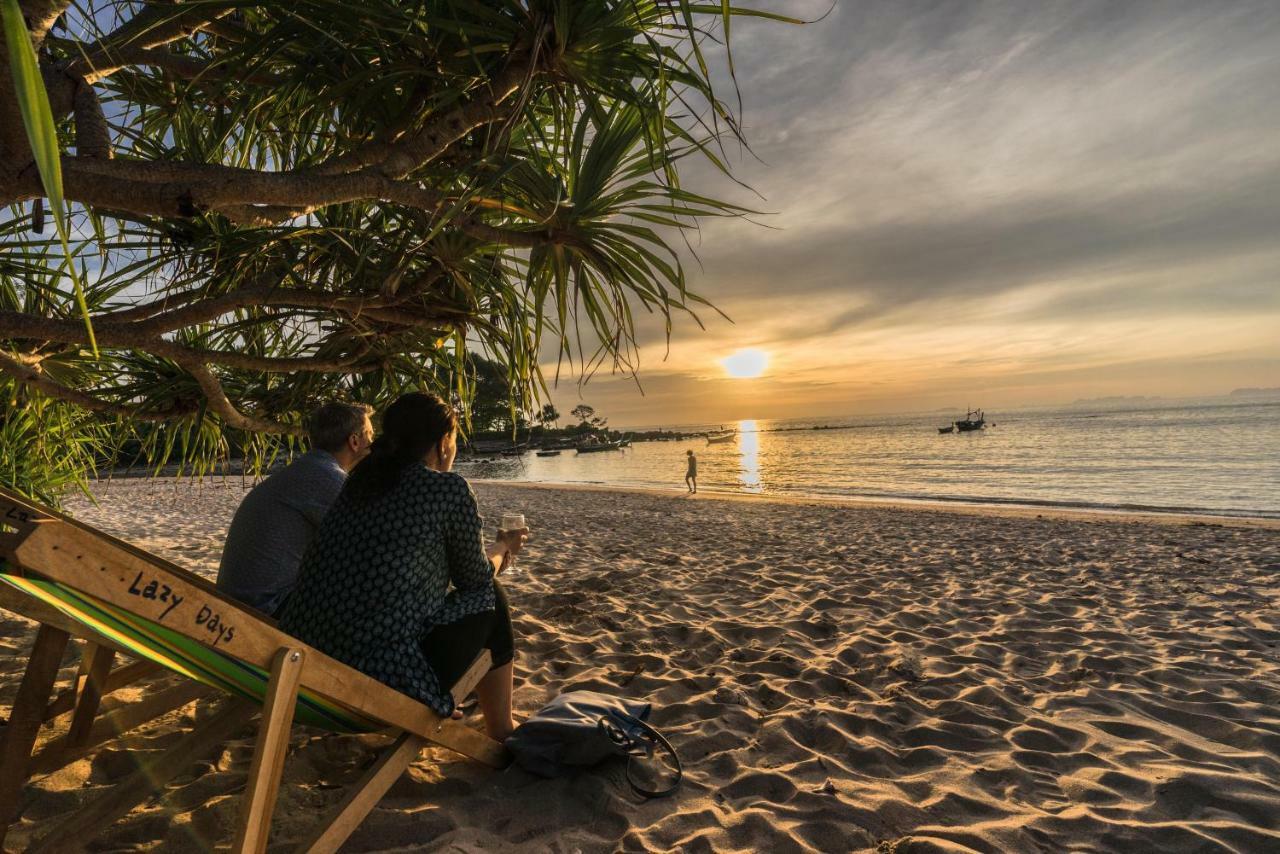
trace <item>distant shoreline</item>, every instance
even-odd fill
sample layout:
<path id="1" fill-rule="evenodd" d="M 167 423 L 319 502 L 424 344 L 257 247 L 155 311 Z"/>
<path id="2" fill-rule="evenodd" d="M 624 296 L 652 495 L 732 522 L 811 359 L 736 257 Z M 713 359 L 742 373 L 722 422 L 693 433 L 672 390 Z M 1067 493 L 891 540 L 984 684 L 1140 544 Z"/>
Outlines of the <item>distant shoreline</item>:
<path id="1" fill-rule="evenodd" d="M 1166 508 L 1078 503 L 1038 502 L 1033 500 L 973 499 L 938 497 L 917 498 L 896 496 L 840 495 L 817 493 L 751 493 L 700 487 L 698 495 L 712 499 L 797 505 L 889 507 L 914 511 L 933 511 L 980 515 L 1104 520 L 1174 524 L 1211 524 L 1280 530 L 1280 515 L 1260 515 L 1256 512 L 1231 513 L 1195 508 Z M 662 487 L 647 485 L 515 480 L 477 477 L 468 479 L 481 483 L 524 488 L 636 493 L 698 500 L 696 496 L 689 496 L 683 487 Z"/>
<path id="2" fill-rule="evenodd" d="M 785 503 L 814 503 L 836 505 L 894 506 L 906 509 L 1001 513 L 1007 511 L 1016 515 L 1055 513 L 1094 518 L 1111 516 L 1132 520 L 1169 520 L 1173 522 L 1206 521 L 1215 524 L 1226 522 L 1258 522 L 1263 527 L 1280 529 L 1280 512 L 1252 510 L 1220 510 L 1208 508 L 1110 504 L 1102 503 L 950 496 L 921 496 L 823 493 L 817 492 L 754 493 L 706 486 L 700 488 L 699 494 L 714 498 Z M 687 493 L 683 486 L 665 487 L 651 484 L 540 480 L 536 481 L 474 476 L 464 467 L 458 472 L 470 480 L 501 485 L 552 489 L 557 488 L 682 496 Z M 173 466 L 167 466 L 154 476 L 154 480 L 181 482 L 239 480 L 255 483 L 257 479 L 238 471 L 216 472 L 203 475 L 175 474 Z M 152 478 L 150 470 L 114 470 L 94 479 L 91 483 Z"/>

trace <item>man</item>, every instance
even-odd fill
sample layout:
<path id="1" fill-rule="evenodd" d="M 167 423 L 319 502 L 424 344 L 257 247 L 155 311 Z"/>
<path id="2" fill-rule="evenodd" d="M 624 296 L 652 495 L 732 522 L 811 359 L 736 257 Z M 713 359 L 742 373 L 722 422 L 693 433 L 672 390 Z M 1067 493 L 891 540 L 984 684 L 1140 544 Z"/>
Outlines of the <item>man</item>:
<path id="1" fill-rule="evenodd" d="M 339 495 L 348 473 L 368 454 L 374 432 L 369 418 L 370 406 L 332 402 L 315 409 L 307 421 L 311 449 L 282 470 L 254 486 L 238 507 L 228 532 L 217 579 L 217 587 L 230 596 L 267 614 L 277 615 L 296 582 L 299 565 L 326 512 Z"/>
<path id="2" fill-rule="evenodd" d="M 697 458 L 692 450 L 687 450 L 688 465 L 685 480 L 688 491 L 692 494 L 696 494 L 697 490 Z"/>

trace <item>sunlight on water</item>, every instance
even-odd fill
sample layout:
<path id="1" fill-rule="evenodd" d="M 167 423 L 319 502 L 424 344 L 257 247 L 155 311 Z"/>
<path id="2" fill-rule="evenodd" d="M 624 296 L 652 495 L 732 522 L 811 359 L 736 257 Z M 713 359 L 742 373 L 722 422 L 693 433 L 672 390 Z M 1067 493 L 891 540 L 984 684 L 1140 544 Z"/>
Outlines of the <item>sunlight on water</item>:
<path id="1" fill-rule="evenodd" d="M 760 435 L 757 431 L 757 422 L 753 420 L 745 420 L 738 423 L 738 448 L 740 456 L 739 481 L 743 490 L 749 492 L 762 492 L 764 488 L 762 483 L 760 467 L 759 441 Z"/>
<path id="2" fill-rule="evenodd" d="M 460 462 L 459 469 L 466 477 L 555 482 L 657 486 L 683 491 L 688 450 L 698 455 L 699 490 L 784 494 L 818 494 L 895 498 L 1206 510 L 1280 517 L 1280 403 L 1215 403 L 1129 407 L 1070 407 L 990 413 L 990 429 L 973 433 L 940 435 L 937 427 L 957 418 L 964 410 L 844 419 L 742 420 L 733 442 L 709 443 L 704 434 L 716 426 L 691 427 L 697 433 L 675 441 L 639 442 L 622 451 L 576 455 L 572 450 L 546 459 L 531 454 Z"/>

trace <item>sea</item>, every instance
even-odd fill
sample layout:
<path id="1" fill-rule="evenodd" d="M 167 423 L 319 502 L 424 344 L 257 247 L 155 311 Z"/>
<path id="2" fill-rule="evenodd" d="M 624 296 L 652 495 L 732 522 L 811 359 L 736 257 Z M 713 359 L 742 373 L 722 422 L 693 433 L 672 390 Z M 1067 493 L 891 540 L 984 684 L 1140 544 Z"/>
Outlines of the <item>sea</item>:
<path id="1" fill-rule="evenodd" d="M 459 461 L 457 470 L 469 478 L 572 484 L 596 484 L 683 489 L 687 449 L 697 455 L 700 492 L 1084 508 L 1280 518 L 1280 398 L 1239 401 L 1221 398 L 1203 401 L 1076 404 L 1066 407 L 985 412 L 989 427 L 979 432 L 940 434 L 937 429 L 962 416 L 959 412 L 938 412 L 862 417 L 742 421 L 720 425 L 669 425 L 674 430 L 736 429 L 736 438 L 727 444 L 709 444 L 704 438 L 637 443 L 623 450 L 580 455 L 570 449 L 553 458 L 531 453 Z"/>

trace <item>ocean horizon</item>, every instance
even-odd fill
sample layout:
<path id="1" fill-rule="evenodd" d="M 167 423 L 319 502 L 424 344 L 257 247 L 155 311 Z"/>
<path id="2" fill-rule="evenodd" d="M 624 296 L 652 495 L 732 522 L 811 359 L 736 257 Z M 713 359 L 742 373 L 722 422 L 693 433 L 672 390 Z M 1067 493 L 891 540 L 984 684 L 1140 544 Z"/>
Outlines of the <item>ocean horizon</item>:
<path id="1" fill-rule="evenodd" d="M 1017 505 L 1280 518 L 1280 398 L 1223 398 L 1196 400 L 1113 398 L 1059 406 L 986 411 L 988 428 L 974 433 L 938 434 L 938 429 L 963 414 L 945 410 L 843 418 L 750 419 L 722 424 L 738 432 L 732 443 L 708 444 L 705 439 L 641 442 L 621 451 L 581 455 L 569 450 L 556 457 L 518 456 L 460 460 L 458 470 L 470 478 L 551 483 L 684 488 L 685 451 L 693 450 L 699 459 L 699 488 L 708 492 L 1003 505 Z M 683 432 L 715 429 L 721 424 L 683 424 L 663 428 Z"/>

